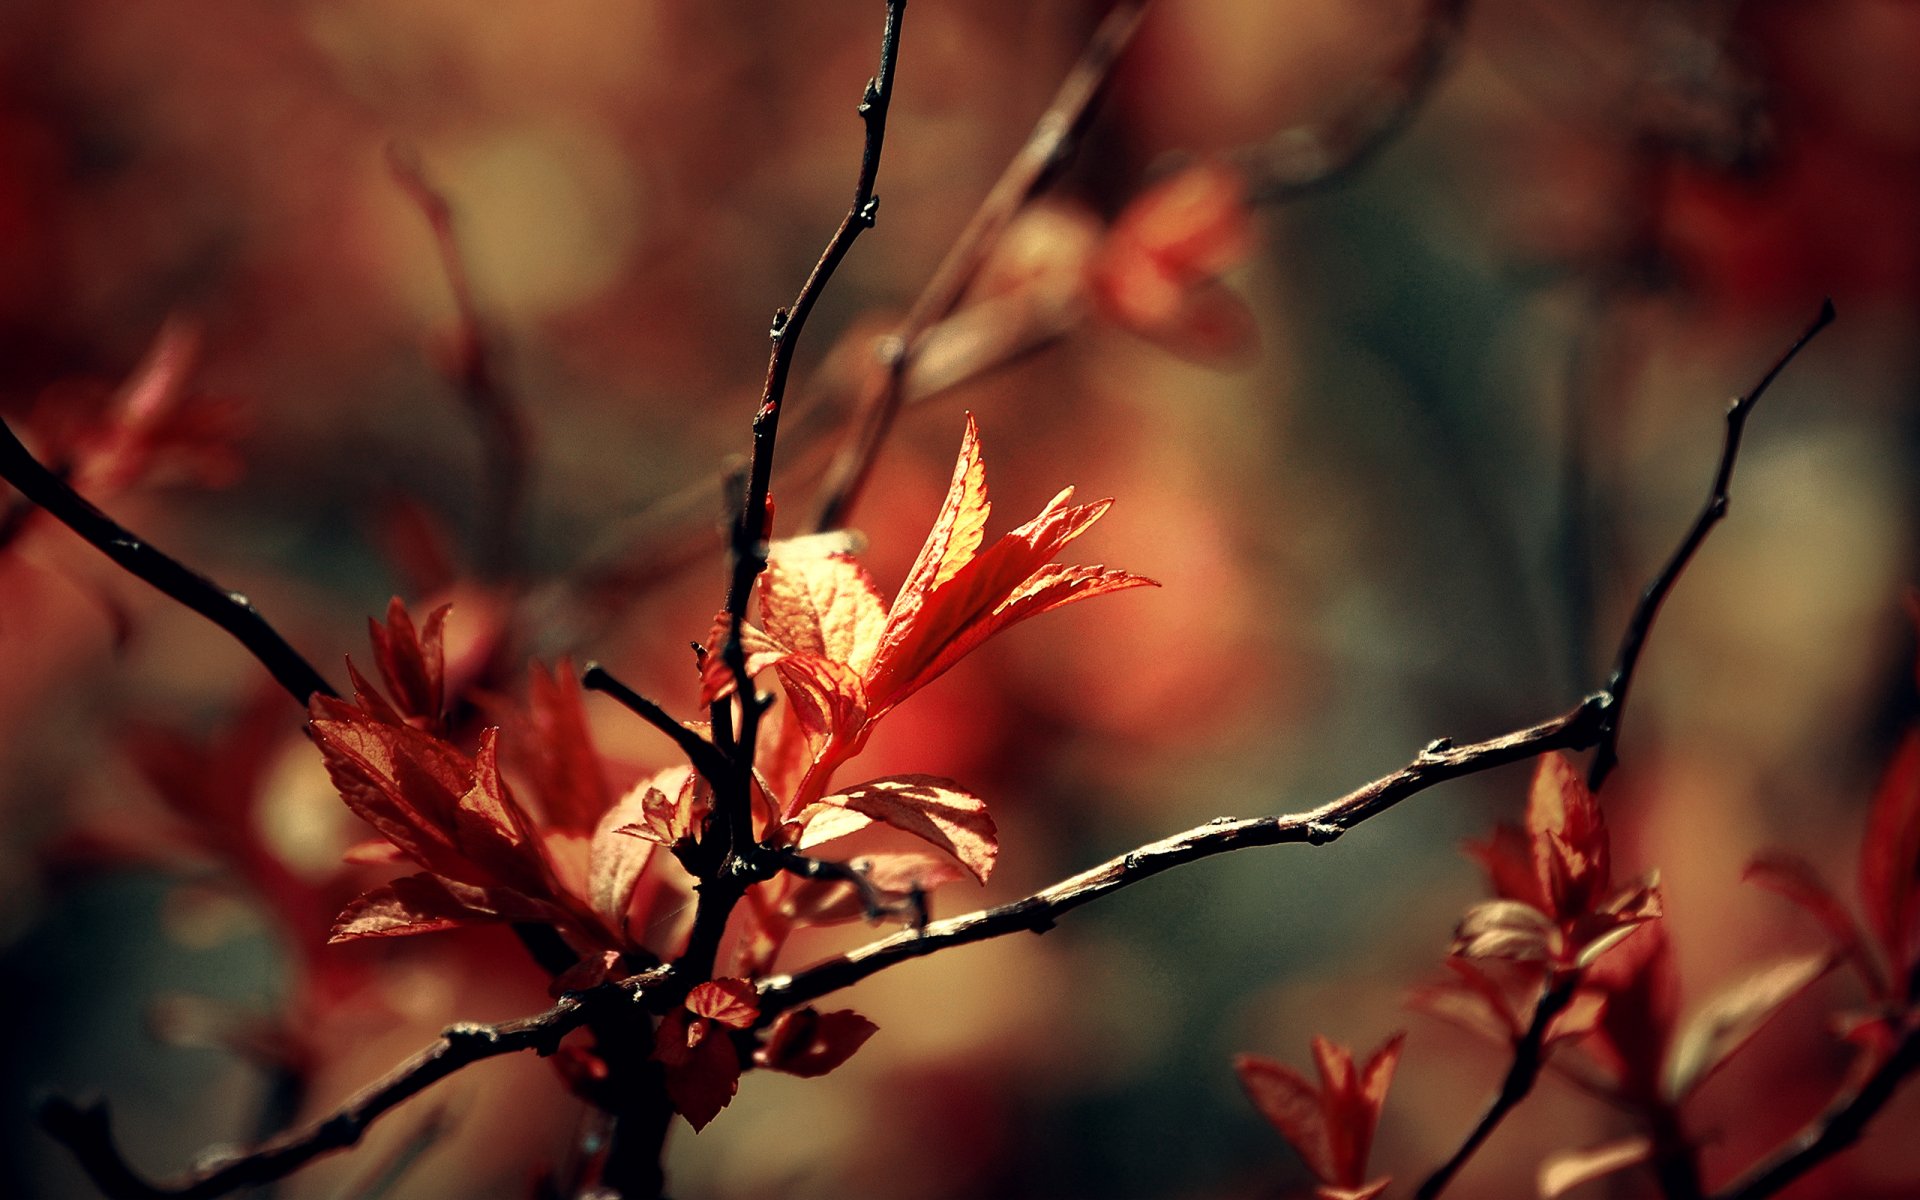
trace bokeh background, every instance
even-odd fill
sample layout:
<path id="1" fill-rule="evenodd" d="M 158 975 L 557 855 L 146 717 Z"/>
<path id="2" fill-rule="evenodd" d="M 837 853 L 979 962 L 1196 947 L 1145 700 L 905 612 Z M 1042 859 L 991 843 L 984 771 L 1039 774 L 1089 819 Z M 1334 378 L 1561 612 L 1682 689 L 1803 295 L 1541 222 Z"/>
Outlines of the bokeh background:
<path id="1" fill-rule="evenodd" d="M 1213 817 L 1304 809 L 1398 766 L 1430 738 L 1486 736 L 1561 711 L 1600 682 L 1625 610 L 1704 496 L 1724 409 L 1830 294 L 1842 314 L 1754 418 L 1729 520 L 1682 583 L 1651 643 L 1608 808 L 1623 869 L 1661 868 L 1685 995 L 1694 1001 L 1783 950 L 1818 946 L 1811 924 L 1738 879 L 1756 849 L 1793 844 L 1849 887 L 1866 797 L 1913 708 L 1917 306 L 1920 302 L 1920 7 L 1900 0 L 1477 0 L 1452 32 L 1448 5 L 1402 0 L 1158 0 L 1083 146 L 1030 228 L 1009 288 L 1065 287 L 1067 306 L 1032 352 L 982 367 L 904 414 L 856 519 L 883 587 L 898 584 L 938 503 L 966 409 L 978 417 L 1003 529 L 1067 483 L 1120 500 L 1086 553 L 1164 583 L 1047 618 L 994 643 L 901 711 L 862 767 L 953 775 L 990 800 L 1006 846 L 990 887 L 941 893 L 937 913 L 1015 897 L 1133 845 Z M 724 585 L 716 521 L 723 464 L 746 450 L 772 309 L 789 300 L 847 202 L 860 145 L 852 105 L 876 58 L 879 3 L 365 0 L 13 0 L 0 8 L 0 409 L 39 446 L 84 447 L 141 386 L 168 390 L 190 416 L 140 471 L 80 473 L 111 512 L 254 601 L 332 674 L 391 596 L 455 602 L 454 638 L 602 661 L 688 715 L 697 697 L 685 644 L 704 635 Z M 334 1102 L 456 1019 L 504 1019 L 545 1005 L 545 982 L 509 939 L 483 931 L 328 950 L 319 944 L 355 831 L 285 701 L 225 638 L 7 498 L 0 566 L 0 986 L 8 1000 L 0 1192 L 31 1197 L 91 1194 L 27 1116 L 37 1089 L 109 1095 L 133 1161 L 156 1173 Z M 1254 851 L 1180 870 L 1075 914 L 1056 929 L 902 965 L 846 997 L 883 1031 L 830 1079 L 750 1078 L 715 1126 L 671 1141 L 675 1194 L 708 1197 L 1244 1197 L 1285 1195 L 1306 1176 L 1239 1094 L 1228 1060 L 1244 1049 L 1302 1062 L 1314 1032 L 1363 1045 L 1412 1031 L 1374 1161 L 1411 1180 L 1447 1154 L 1502 1068 L 1486 1047 L 1406 1008 L 1481 885 L 1457 844 L 1521 810 L 1522 769 L 1443 786 L 1323 850 Z M 908 13 L 876 228 L 858 244 L 805 335 L 776 492 L 801 515 L 869 358 L 1023 139 L 1105 8 L 1082 0 L 916 0 Z M 362 1148 L 284 1183 L 283 1197 L 517 1197 L 567 1149 L 579 1112 L 542 1061 L 479 1066 L 389 1119 Z M 1254 243 L 1219 279 L 1253 336 L 1140 327 L 1087 296 L 1079 253 L 1157 181 L 1193 161 L 1231 163 L 1248 182 Z M 1816 1112 L 1846 1066 L 1825 1019 L 1858 997 L 1836 978 L 1795 1003 L 1688 1111 L 1721 1179 Z M 489 521 L 504 484 L 449 364 L 462 323 L 430 223 L 394 170 L 395 149 L 444 195 L 496 378 L 523 420 L 529 485 L 510 544 Z M 1455 1195 L 1521 1196 L 1548 1152 L 1620 1133 L 1617 1117 L 1550 1080 L 1457 1184 Z M 1920 1184 L 1913 1095 L 1795 1196 L 1911 1195 Z M 194 827 L 137 764 L 153 726 L 231 743 L 185 775 L 252 796 Z M 626 779 L 671 761 L 650 730 L 596 700 L 598 741 Z M 859 928 L 795 944 L 791 964 L 865 934 Z M 1643 1195 L 1632 1174 L 1589 1194 Z"/>

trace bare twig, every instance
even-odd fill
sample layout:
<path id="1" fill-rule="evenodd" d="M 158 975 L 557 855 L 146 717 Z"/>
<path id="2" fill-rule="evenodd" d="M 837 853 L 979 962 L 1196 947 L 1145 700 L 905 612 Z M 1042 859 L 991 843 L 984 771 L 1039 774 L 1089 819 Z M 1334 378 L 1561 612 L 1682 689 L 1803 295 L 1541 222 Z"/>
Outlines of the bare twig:
<path id="1" fill-rule="evenodd" d="M 992 908 L 929 923 L 922 931 L 901 932 L 786 976 L 760 983 L 761 1013 L 767 1018 L 848 986 L 894 964 L 943 949 L 1023 931 L 1045 932 L 1065 913 L 1101 897 L 1178 866 L 1237 850 L 1282 844 L 1325 845 L 1370 818 L 1435 785 L 1558 749 L 1581 749 L 1596 743 L 1605 698 L 1596 696 L 1544 723 L 1460 747 L 1443 738 L 1429 745 L 1406 766 L 1318 808 L 1288 815 L 1237 819 L 1224 817 L 1135 849 L 1021 899 Z"/>
<path id="2" fill-rule="evenodd" d="M 271 673 L 275 680 L 303 705 L 313 694 L 336 695 L 320 673 L 267 622 L 244 595 L 225 588 L 190 569 L 106 515 L 30 454 L 4 420 L 0 420 L 0 476 L 125 570 L 228 632 Z"/>
<path id="3" fill-rule="evenodd" d="M 541 1014 L 492 1025 L 464 1024 L 451 1026 L 434 1042 L 367 1087 L 324 1118 L 270 1140 L 253 1149 L 202 1165 L 173 1181 L 155 1184 L 141 1176 L 121 1155 L 112 1136 L 110 1116 L 103 1102 L 81 1104 L 56 1097 L 42 1105 L 40 1121 L 49 1134 L 66 1146 L 109 1200 L 202 1200 L 281 1179 L 317 1157 L 354 1145 L 380 1116 L 449 1075 L 488 1058 L 532 1049 L 543 1056 L 553 1054 L 562 1038 L 612 1004 L 631 1007 L 647 985 L 664 976 L 664 968 L 613 987 L 566 997 Z"/>
<path id="4" fill-rule="evenodd" d="M 451 206 L 426 175 L 417 154 L 396 144 L 387 150 L 391 173 L 428 222 L 457 313 L 452 359 L 445 367 L 476 422 L 486 461 L 481 490 L 481 547 L 504 567 L 513 563 L 515 533 L 530 473 L 529 432 L 515 397 L 500 378 L 496 343 L 480 316 L 470 277 L 456 237 Z"/>
<path id="5" fill-rule="evenodd" d="M 1528 1027 L 1514 1044 L 1511 1064 L 1494 1099 L 1454 1154 L 1423 1182 L 1415 1194 L 1416 1200 L 1435 1200 L 1510 1112 L 1529 1095 L 1546 1063 L 1547 1037 L 1553 1021 L 1572 1000 L 1581 978 L 1580 972 L 1566 972 L 1555 977 L 1538 998 Z"/>
<path id="6" fill-rule="evenodd" d="M 694 768 L 711 783 L 717 784 L 727 771 L 727 760 L 715 746 L 675 719 L 658 704 L 630 688 L 597 663 L 589 663 L 581 674 L 581 683 L 584 688 L 606 694 L 662 732 L 678 746 Z"/>
<path id="7" fill-rule="evenodd" d="M 1378 93 L 1379 83 L 1370 84 L 1361 101 L 1321 130 L 1307 131 L 1292 130 L 1246 154 L 1249 175 L 1254 181 L 1250 197 L 1256 203 L 1280 203 L 1326 190 L 1358 174 L 1411 125 L 1446 72 L 1467 18 L 1468 0 L 1429 0 L 1414 44 L 1384 79 L 1387 95 Z M 1312 140 L 1307 147 L 1297 144 L 1303 133 Z"/>
<path id="8" fill-rule="evenodd" d="M 752 772 L 759 717 L 766 706 L 753 688 L 741 639 L 750 592 L 767 562 L 768 505 L 778 429 L 793 356 L 811 311 L 859 234 L 875 223 L 879 203 L 875 191 L 893 85 L 905 0 L 887 0 L 878 69 L 867 85 L 858 109 L 865 129 L 862 157 L 851 205 L 790 306 L 777 310 L 770 332 L 772 346 L 759 409 L 753 421 L 753 448 L 743 500 L 731 531 L 731 572 L 725 607 L 731 621 L 720 652 L 737 679 L 738 725 L 725 705 L 715 705 L 715 740 L 730 751 L 732 769 L 716 788 L 715 816 L 728 841 L 729 853 L 720 866 L 722 874 L 751 849 L 754 840 L 751 811 Z M 682 961 L 704 976 L 742 885 L 717 878 L 704 880 L 689 945 Z"/>
<path id="9" fill-rule="evenodd" d="M 901 900 L 892 899 L 874 884 L 867 871 L 855 864 L 811 857 L 789 847 L 766 847 L 757 859 L 771 869 L 792 874 L 807 880 L 839 882 L 852 886 L 860 898 L 865 917 L 870 921 L 879 921 L 891 916 L 906 917 L 913 929 L 925 929 L 929 918 L 925 892 L 917 885 Z"/>
<path id="10" fill-rule="evenodd" d="M 1726 515 L 1729 505 L 1729 487 L 1748 415 L 1779 374 L 1836 315 L 1831 299 L 1826 299 L 1811 322 L 1745 394 L 1735 399 L 1727 409 L 1725 439 L 1708 497 L 1689 530 L 1643 594 L 1631 615 L 1605 690 L 1608 700 L 1602 732 L 1589 768 L 1589 785 L 1597 790 L 1617 764 L 1617 746 L 1619 727 L 1640 655 L 1663 602 L 1713 527 Z"/>
<path id="11" fill-rule="evenodd" d="M 847 522 L 904 399 L 906 377 L 933 326 L 953 313 L 1010 222 L 1030 199 L 1045 187 L 1070 158 L 1091 120 L 1121 55 L 1130 44 L 1152 0 L 1126 0 L 1106 15 L 1024 143 L 968 222 L 886 345 L 881 362 L 867 377 L 857 403 L 853 429 L 829 468 L 814 529 L 838 528 Z"/>
<path id="12" fill-rule="evenodd" d="M 1816 1166 L 1853 1144 L 1905 1080 L 1920 1070 L 1920 1027 L 1909 1027 L 1887 1058 L 1853 1091 L 1837 1099 L 1823 1113 L 1769 1157 L 1722 1190 L 1713 1194 L 1713 1200 L 1758 1200 L 1776 1194 Z"/>

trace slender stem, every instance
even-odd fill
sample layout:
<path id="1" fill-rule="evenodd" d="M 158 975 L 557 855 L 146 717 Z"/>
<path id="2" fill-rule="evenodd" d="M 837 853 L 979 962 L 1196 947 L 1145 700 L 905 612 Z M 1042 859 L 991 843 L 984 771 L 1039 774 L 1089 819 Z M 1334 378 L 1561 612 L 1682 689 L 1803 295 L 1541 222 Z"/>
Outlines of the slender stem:
<path id="1" fill-rule="evenodd" d="M 1920 1027 L 1908 1028 L 1887 1058 L 1853 1091 L 1840 1097 L 1814 1120 L 1774 1153 L 1724 1189 L 1713 1194 L 1713 1200 L 1755 1200 L 1774 1195 L 1812 1169 L 1857 1141 L 1868 1125 L 1908 1078 L 1920 1070 Z"/>
<path id="2" fill-rule="evenodd" d="M 1279 203 L 1322 192 L 1358 174 L 1410 127 L 1445 74 L 1465 24 L 1469 0 L 1428 0 L 1416 41 L 1386 79 L 1392 95 L 1387 99 L 1372 91 L 1316 139 L 1315 153 L 1302 158 L 1292 146 L 1275 142 L 1249 153 L 1251 172 L 1257 179 L 1251 198 L 1258 203 Z"/>
<path id="3" fill-rule="evenodd" d="M 1546 1064 L 1547 1038 L 1552 1022 L 1571 1001 L 1582 976 L 1577 971 L 1558 975 L 1538 998 L 1528 1027 L 1514 1045 L 1512 1061 L 1499 1089 L 1485 1112 L 1453 1155 L 1424 1181 L 1415 1194 L 1416 1200 L 1435 1200 L 1510 1112 L 1529 1095 Z"/>
<path id="4" fill-rule="evenodd" d="M 1104 18 L 1018 152 L 989 191 L 892 336 L 879 367 L 866 378 L 857 407 L 854 428 L 829 468 L 814 529 L 831 529 L 847 524 L 904 399 L 906 378 L 931 329 L 955 310 L 1015 214 L 1044 187 L 1070 158 L 1089 125 L 1123 52 L 1131 43 L 1152 0 L 1129 0 L 1114 7 Z"/>
<path id="5" fill-rule="evenodd" d="M 428 178 L 416 154 L 397 145 L 389 148 L 387 161 L 394 178 L 420 210 L 432 232 L 443 273 L 453 297 L 456 313 L 454 356 L 447 370 L 475 421 L 486 461 L 481 488 L 481 548 L 501 568 L 514 564 L 516 530 L 530 474 L 530 434 L 516 398 L 499 377 L 499 351 L 493 335 L 481 318 L 470 276 L 456 236 L 451 205 Z"/>
<path id="6" fill-rule="evenodd" d="M 1281 816 L 1215 820 L 1133 850 L 1016 901 L 927 924 L 923 930 L 898 933 L 788 975 L 760 983 L 761 1013 L 768 1018 L 850 985 L 895 964 L 944 949 L 1022 931 L 1045 932 L 1065 912 L 1178 866 L 1250 847 L 1301 843 L 1321 845 L 1434 785 L 1558 749 L 1579 749 L 1593 745 L 1600 732 L 1603 698 L 1593 697 L 1571 710 L 1538 725 L 1459 747 L 1443 739 L 1430 745 L 1403 768 L 1313 810 Z"/>
<path id="7" fill-rule="evenodd" d="M 657 703 L 630 688 L 597 663 L 589 663 L 581 674 L 581 684 L 586 689 L 603 693 L 641 717 L 672 740 L 698 772 L 711 783 L 716 783 L 727 771 L 727 760 L 715 746 L 675 719 Z"/>
<path id="8" fill-rule="evenodd" d="M 1630 617 L 1605 692 L 1611 698 L 1602 734 L 1589 770 L 1589 785 L 1597 790 L 1617 764 L 1619 727 L 1640 656 L 1662 604 L 1714 526 L 1725 517 L 1729 506 L 1729 489 L 1747 418 L 1773 382 L 1815 336 L 1835 319 L 1835 308 L 1828 298 L 1798 338 L 1779 356 L 1748 392 L 1733 401 L 1727 411 L 1724 443 L 1709 494 L 1695 520 L 1653 581 L 1648 585 Z"/>
<path id="9" fill-rule="evenodd" d="M 663 975 L 658 971 L 628 982 L 628 986 L 566 997 L 541 1014 L 492 1025 L 463 1024 L 448 1027 L 438 1039 L 326 1116 L 266 1142 L 248 1152 L 209 1162 L 170 1182 L 154 1183 L 139 1175 L 120 1153 L 112 1135 L 110 1116 L 104 1102 L 78 1104 L 58 1097 L 43 1104 L 39 1118 L 47 1132 L 71 1151 L 92 1180 L 110 1200 L 202 1200 L 281 1179 L 317 1157 L 354 1145 L 380 1116 L 444 1078 L 484 1059 L 531 1049 L 544 1056 L 554 1052 L 562 1038 L 611 1003 L 629 1008 L 645 986 Z"/>
<path id="10" fill-rule="evenodd" d="M 336 694 L 320 673 L 267 622 L 243 594 L 227 589 L 189 568 L 113 520 L 35 458 L 4 420 L 0 420 L 0 476 L 125 570 L 210 621 L 234 637 L 303 706 L 313 694 L 332 696 Z"/>

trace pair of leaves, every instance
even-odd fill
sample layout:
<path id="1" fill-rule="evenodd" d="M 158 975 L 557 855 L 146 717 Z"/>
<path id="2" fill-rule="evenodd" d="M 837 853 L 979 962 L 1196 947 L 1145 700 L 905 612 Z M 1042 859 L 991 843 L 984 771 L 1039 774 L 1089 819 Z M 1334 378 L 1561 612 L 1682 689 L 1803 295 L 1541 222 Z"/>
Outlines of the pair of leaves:
<path id="1" fill-rule="evenodd" d="M 691 990 L 682 1008 L 664 1016 L 656 1032 L 655 1057 L 663 1067 L 667 1092 L 675 1107 L 697 1131 L 705 1127 L 735 1096 L 743 1067 L 737 1035 L 753 1028 L 760 1018 L 758 995 L 749 980 L 724 978 L 701 983 Z M 845 1063 L 878 1028 L 850 1009 L 822 1014 L 810 1008 L 781 1014 L 768 1031 L 766 1043 L 753 1054 L 754 1065 L 803 1077 L 819 1077 Z"/>
<path id="2" fill-rule="evenodd" d="M 1349 1049 L 1317 1036 L 1311 1044 L 1319 1079 L 1317 1084 L 1286 1064 L 1252 1055 L 1240 1055 L 1234 1062 L 1242 1087 L 1258 1111 L 1282 1134 L 1321 1183 L 1318 1194 L 1324 1200 L 1371 1200 L 1385 1190 L 1389 1179 L 1367 1180 L 1367 1164 L 1380 1114 L 1405 1037 L 1397 1033 L 1376 1049 L 1363 1066 L 1356 1066 Z"/>

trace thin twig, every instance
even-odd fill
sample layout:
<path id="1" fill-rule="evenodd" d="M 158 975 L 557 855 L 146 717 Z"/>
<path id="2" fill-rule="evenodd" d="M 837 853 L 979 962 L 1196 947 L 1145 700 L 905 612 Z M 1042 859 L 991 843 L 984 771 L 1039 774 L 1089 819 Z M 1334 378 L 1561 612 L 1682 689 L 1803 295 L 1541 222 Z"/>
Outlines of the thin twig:
<path id="1" fill-rule="evenodd" d="M 1581 972 L 1570 971 L 1558 975 L 1539 997 L 1527 1029 L 1514 1044 L 1511 1063 L 1499 1089 L 1485 1112 L 1453 1155 L 1423 1182 L 1415 1194 L 1416 1200 L 1435 1200 L 1512 1109 L 1529 1095 L 1546 1063 L 1547 1036 L 1553 1021 L 1571 1002 L 1581 978 Z"/>
<path id="2" fill-rule="evenodd" d="M 879 921 L 891 916 L 906 917 L 913 929 L 925 929 L 929 919 L 925 892 L 917 886 L 901 900 L 892 899 L 874 884 L 867 871 L 855 864 L 811 857 L 789 847 L 766 847 L 758 857 L 767 867 L 809 880 L 847 883 L 853 887 L 861 900 L 864 915 L 870 921 Z"/>
<path id="3" fill-rule="evenodd" d="M 1909 1028 L 1884 1062 L 1854 1091 L 1839 1098 L 1817 1118 L 1769 1157 L 1713 1196 L 1713 1200 L 1757 1200 L 1774 1195 L 1812 1169 L 1857 1141 L 1868 1125 L 1908 1078 L 1920 1070 L 1920 1027 Z"/>
<path id="4" fill-rule="evenodd" d="M 1224 817 L 1137 848 L 1019 900 L 928 924 L 923 930 L 898 933 L 792 974 L 766 980 L 759 985 L 762 1016 L 770 1017 L 848 986 L 894 964 L 944 949 L 1022 931 L 1045 932 L 1065 913 L 1101 897 L 1178 866 L 1238 850 L 1282 844 L 1327 844 L 1352 828 L 1432 786 L 1556 749 L 1581 749 L 1593 745 L 1600 731 L 1604 699 L 1598 695 L 1544 723 L 1459 747 L 1443 739 L 1430 745 L 1404 767 L 1318 808 L 1288 815 L 1237 819 Z"/>
<path id="5" fill-rule="evenodd" d="M 452 209 L 442 192 L 428 179 L 416 153 L 397 144 L 388 148 L 390 173 L 423 214 L 433 234 L 442 269 L 455 305 L 456 323 L 452 360 L 446 369 L 475 420 L 486 460 L 481 489 L 481 547 L 503 567 L 514 562 L 514 539 L 530 473 L 530 435 L 515 397 L 499 376 L 497 343 L 480 315 L 471 280 L 455 233 Z"/>
<path id="6" fill-rule="evenodd" d="M 753 769 L 759 718 L 766 707 L 748 676 L 742 636 L 750 592 L 766 565 L 770 488 L 779 425 L 793 356 L 809 315 L 859 234 L 874 225 L 879 204 L 875 191 L 891 99 L 906 0 L 887 0 L 878 68 L 866 87 L 858 111 L 865 127 L 862 156 L 851 205 L 790 306 L 777 311 L 770 332 L 772 344 L 760 405 L 753 422 L 753 448 L 744 495 L 730 537 L 732 563 L 725 610 L 731 620 L 721 651 L 736 680 L 737 723 L 726 705 L 715 705 L 714 738 L 731 753 L 731 770 L 715 788 L 714 819 L 729 848 L 710 878 L 702 879 L 693 928 L 680 963 L 687 975 L 708 976 L 731 910 L 744 892 L 745 882 L 738 869 L 753 846 L 752 805 Z"/>
<path id="7" fill-rule="evenodd" d="M 857 502 L 904 398 L 906 377 L 930 330 L 955 310 L 1012 219 L 1068 162 L 1091 121 L 1121 55 L 1130 44 L 1152 0 L 1128 0 L 1107 13 L 1022 146 L 958 236 L 882 352 L 882 360 L 866 378 L 856 408 L 854 428 L 829 468 L 813 529 L 822 530 L 843 526 Z"/>
<path id="8" fill-rule="evenodd" d="M 542 1014 L 492 1025 L 462 1024 L 448 1027 L 437 1040 L 349 1099 L 331 1114 L 268 1141 L 251 1150 L 199 1166 L 174 1181 L 155 1183 L 144 1178 L 123 1158 L 112 1136 L 110 1115 L 104 1102 L 79 1103 L 56 1097 L 43 1104 L 39 1119 L 47 1132 L 66 1147 L 109 1200 L 202 1200 L 281 1179 L 317 1157 L 354 1145 L 380 1116 L 442 1079 L 478 1061 L 531 1049 L 544 1056 L 554 1053 L 563 1037 L 611 1004 L 630 1006 L 643 994 L 643 987 L 665 976 L 662 968 L 614 987 L 565 997 Z"/>
<path id="9" fill-rule="evenodd" d="M 1631 615 L 1605 689 L 1609 699 L 1605 723 L 1589 771 L 1589 786 L 1597 790 L 1616 766 L 1619 727 L 1640 655 L 1663 602 L 1714 526 L 1725 517 L 1729 506 L 1729 488 L 1748 415 L 1776 378 L 1820 331 L 1836 318 L 1831 299 L 1825 299 L 1815 317 L 1792 344 L 1774 362 L 1748 392 L 1733 401 L 1727 411 L 1724 443 L 1709 494 L 1694 522 L 1658 574 L 1647 587 Z"/>
<path id="10" fill-rule="evenodd" d="M 227 589 L 190 569 L 106 515 L 31 454 L 4 420 L 0 420 L 0 476 L 119 566 L 229 633 L 303 706 L 313 694 L 332 696 L 336 694 L 320 673 L 267 622 L 243 594 Z"/>
<path id="11" fill-rule="evenodd" d="M 630 688 L 597 663 L 589 663 L 583 671 L 580 682 L 584 688 L 605 694 L 641 717 L 672 740 L 696 770 L 711 783 L 715 783 L 727 773 L 728 761 L 715 746 L 675 719 L 660 705 Z"/>
<path id="12" fill-rule="evenodd" d="M 1415 43 L 1386 78 L 1393 92 L 1385 102 L 1371 90 L 1324 133 L 1314 134 L 1310 153 L 1278 139 L 1247 153 L 1248 169 L 1255 182 L 1249 192 L 1252 202 L 1268 204 L 1285 202 L 1324 191 L 1358 174 L 1410 127 L 1445 74 L 1465 24 L 1469 0 L 1429 0 Z M 1287 131 L 1297 140 L 1300 131 Z"/>

